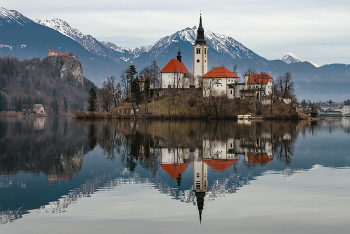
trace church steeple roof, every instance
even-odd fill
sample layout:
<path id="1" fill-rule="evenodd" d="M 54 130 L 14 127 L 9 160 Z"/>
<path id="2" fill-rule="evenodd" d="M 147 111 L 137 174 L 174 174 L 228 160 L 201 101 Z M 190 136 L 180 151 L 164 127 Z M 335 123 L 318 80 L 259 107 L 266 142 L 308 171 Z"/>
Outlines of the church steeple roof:
<path id="1" fill-rule="evenodd" d="M 182 62 L 182 58 L 180 49 L 179 49 L 177 57 L 177 60 L 180 62 Z"/>
<path id="2" fill-rule="evenodd" d="M 204 36 L 204 29 L 202 25 L 202 18 L 200 14 L 200 19 L 199 26 L 197 32 L 197 38 L 195 44 L 198 45 L 196 44 L 202 45 L 206 45 L 206 42 Z"/>
<path id="3" fill-rule="evenodd" d="M 204 193 L 206 192 L 195 192 L 195 195 L 197 199 L 197 205 L 199 213 L 199 220 L 201 224 L 202 218 L 202 213 L 204 206 L 204 198 L 206 194 Z"/>

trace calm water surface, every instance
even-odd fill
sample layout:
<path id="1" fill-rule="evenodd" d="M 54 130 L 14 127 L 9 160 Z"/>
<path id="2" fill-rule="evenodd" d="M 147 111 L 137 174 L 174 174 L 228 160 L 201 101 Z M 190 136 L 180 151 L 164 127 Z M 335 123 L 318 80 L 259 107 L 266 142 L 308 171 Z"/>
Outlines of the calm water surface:
<path id="1" fill-rule="evenodd" d="M 81 121 L 69 119 L 27 118 L 23 119 L 0 119 L 0 233 L 214 233 L 349 233 L 350 227 L 350 119 L 341 119 L 317 123 L 295 122 L 175 121 Z"/>

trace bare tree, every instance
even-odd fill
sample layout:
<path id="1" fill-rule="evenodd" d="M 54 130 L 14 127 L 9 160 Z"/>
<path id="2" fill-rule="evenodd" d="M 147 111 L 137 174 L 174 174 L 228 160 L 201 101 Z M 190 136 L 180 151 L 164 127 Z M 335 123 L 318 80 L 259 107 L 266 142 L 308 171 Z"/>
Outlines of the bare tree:
<path id="1" fill-rule="evenodd" d="M 295 94 L 294 93 L 294 83 L 292 80 L 292 76 L 291 72 L 287 72 L 281 76 L 279 76 L 276 83 L 277 83 L 278 88 L 280 92 L 281 97 L 288 92 L 291 95 Z"/>
<path id="2" fill-rule="evenodd" d="M 160 88 L 161 86 L 160 74 L 160 70 L 156 62 L 156 60 L 152 60 L 151 62 L 150 69 L 150 78 L 154 80 L 155 84 L 156 89 L 157 88 Z"/>
<path id="3" fill-rule="evenodd" d="M 127 78 L 125 70 L 123 70 L 121 74 L 121 83 L 124 89 L 126 99 L 128 96 L 129 98 L 130 90 L 130 83 Z"/>
<path id="4" fill-rule="evenodd" d="M 236 74 L 237 74 L 237 69 L 238 65 L 236 64 L 234 64 L 233 67 L 233 73 Z"/>
<path id="5" fill-rule="evenodd" d="M 249 76 L 253 74 L 256 74 L 258 72 L 253 68 L 249 67 L 243 72 L 242 76 L 243 75 L 244 78 L 246 74 L 247 75 Z"/>
<path id="6" fill-rule="evenodd" d="M 154 81 L 154 86 L 155 88 L 159 88 L 161 87 L 160 74 L 160 70 L 156 62 L 156 60 L 152 60 L 150 65 L 144 68 L 140 71 L 140 76 L 146 76 L 150 78 L 150 79 Z"/>

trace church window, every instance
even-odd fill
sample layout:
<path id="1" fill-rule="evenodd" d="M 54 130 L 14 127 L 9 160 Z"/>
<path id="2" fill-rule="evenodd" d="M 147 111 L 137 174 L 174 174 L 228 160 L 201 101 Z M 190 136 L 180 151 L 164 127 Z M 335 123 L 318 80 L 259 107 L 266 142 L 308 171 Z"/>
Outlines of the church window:
<path id="1" fill-rule="evenodd" d="M 197 178 L 199 178 L 199 173 L 197 173 Z"/>
<path id="2" fill-rule="evenodd" d="M 232 94 L 232 89 L 230 93 Z M 232 143 L 231 146 L 232 148 Z"/>
<path id="3" fill-rule="evenodd" d="M 200 54 L 200 48 L 197 48 L 196 50 L 196 54 Z"/>
<path id="4" fill-rule="evenodd" d="M 200 61 L 198 58 L 197 60 L 198 64 Z"/>
<path id="5" fill-rule="evenodd" d="M 207 51 L 205 47 L 204 52 L 205 55 Z"/>

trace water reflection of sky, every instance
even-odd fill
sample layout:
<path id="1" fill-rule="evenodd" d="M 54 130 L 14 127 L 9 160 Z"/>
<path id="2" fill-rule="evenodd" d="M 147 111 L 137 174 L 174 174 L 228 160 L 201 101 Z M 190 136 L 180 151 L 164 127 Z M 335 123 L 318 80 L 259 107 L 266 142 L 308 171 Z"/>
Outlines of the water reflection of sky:
<path id="1" fill-rule="evenodd" d="M 288 179 L 275 172 L 268 172 L 241 189 L 239 193 L 226 195 L 215 199 L 215 202 L 207 202 L 204 207 L 202 224 L 199 226 L 197 210 L 190 203 L 180 203 L 153 189 L 153 184 L 130 184 L 97 191 L 90 197 L 85 197 L 70 206 L 67 212 L 56 214 L 29 214 L 24 218 L 16 221 L 15 225 L 11 224 L 2 226 L 1 229 L 7 233 L 20 233 L 25 229 L 27 233 L 35 233 L 39 231 L 45 233 L 71 233 L 76 232 L 95 233 L 100 231 L 130 233 L 165 233 L 193 232 L 210 233 L 214 232 L 223 233 L 297 233 L 329 233 L 333 232 L 345 233 L 350 226 L 348 222 L 349 216 L 348 211 L 349 207 L 348 196 L 350 189 L 349 183 L 343 180 L 350 177 L 350 170 L 337 170 L 321 167 L 317 167 L 311 170 L 305 171 L 298 176 Z"/>
<path id="2" fill-rule="evenodd" d="M 40 232 L 63 233 L 80 232 L 93 233 L 98 231 L 155 233 L 162 232 L 171 233 L 186 232 L 253 233 L 293 233 L 297 232 L 324 233 L 335 232 L 342 233 L 349 228 L 348 221 L 350 204 L 347 200 L 350 188 L 349 175 L 349 159 L 350 153 L 349 136 L 343 128 L 333 125 L 331 132 L 328 125 L 313 129 L 309 128 L 301 129 L 294 126 L 291 133 L 277 133 L 275 138 L 283 142 L 283 147 L 290 146 L 291 151 L 291 161 L 279 155 L 279 147 L 257 147 L 265 152 L 261 155 L 268 155 L 271 149 L 274 155 L 265 164 L 251 163 L 243 152 L 234 155 L 235 162 L 224 169 L 207 165 L 207 181 L 201 225 L 199 220 L 198 199 L 194 190 L 195 186 L 195 150 L 185 147 L 181 149 L 192 153 L 187 161 L 180 157 L 179 164 L 186 164 L 180 179 L 170 173 L 164 165 L 159 167 L 155 175 L 138 161 L 134 173 L 124 166 L 119 154 L 115 152 L 115 160 L 109 160 L 105 150 L 98 143 L 92 151 L 86 145 L 80 160 L 62 157 L 60 161 L 69 165 L 72 160 L 76 163 L 82 163 L 78 170 L 72 178 L 59 175 L 52 181 L 52 172 L 39 173 L 19 172 L 12 175 L 0 175 L 1 206 L 3 214 L 0 229 L 8 233 L 18 233 L 24 229 L 29 233 L 34 233 L 40 227 Z M 218 156 L 219 149 L 230 148 L 228 139 L 221 140 L 215 139 L 214 155 Z M 261 141 L 250 142 L 246 136 L 237 149 L 242 150 L 242 146 L 249 147 Z M 9 213 L 17 210 L 19 214 L 8 223 L 4 219 L 9 219 Z M 160 163 L 170 163 L 169 158 L 159 159 Z M 203 149 L 207 148 L 208 140 L 203 140 Z M 170 152 L 171 147 L 159 151 Z M 213 155 L 204 150 L 203 155 Z M 71 175 L 72 169 L 68 167 L 69 173 L 64 175 Z M 265 132 L 264 140 L 270 135 Z"/>

